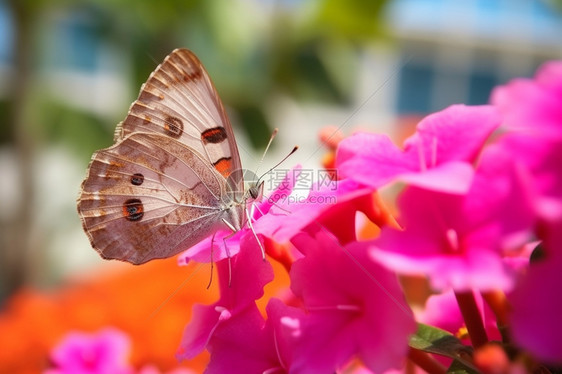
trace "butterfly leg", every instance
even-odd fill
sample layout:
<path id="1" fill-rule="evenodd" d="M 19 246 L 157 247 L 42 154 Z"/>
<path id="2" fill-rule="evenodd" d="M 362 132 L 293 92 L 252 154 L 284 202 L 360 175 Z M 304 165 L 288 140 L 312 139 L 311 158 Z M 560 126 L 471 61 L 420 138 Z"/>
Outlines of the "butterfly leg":
<path id="1" fill-rule="evenodd" d="M 237 232 L 236 228 L 229 222 L 225 219 L 223 218 L 222 220 L 225 225 L 231 230 L 231 233 L 223 238 L 223 240 L 225 248 L 226 253 L 228 258 L 230 258 L 230 252 L 227 245 L 226 246 L 226 241 L 236 234 Z"/>
<path id="2" fill-rule="evenodd" d="M 223 236 L 223 241 L 224 247 L 227 255 L 228 261 L 229 277 L 229 281 L 228 283 L 230 288 L 232 277 L 232 268 L 230 251 L 227 244 L 227 240 L 234 236 L 237 232 L 236 228 L 226 220 L 223 218 L 222 220 L 229 228 L 232 232 L 228 235 L 224 237 Z"/>
<path id="3" fill-rule="evenodd" d="M 213 253 L 214 255 L 214 242 L 216 233 L 214 233 L 211 240 L 210 257 L 211 270 L 209 282 L 207 286 L 207 289 L 209 289 L 212 283 L 213 278 L 214 262 Z"/>
<path id="4" fill-rule="evenodd" d="M 232 267 L 230 251 L 229 250 L 226 241 L 236 233 L 234 232 L 225 237 L 223 237 L 223 242 L 227 256 L 228 262 L 228 283 L 229 287 L 231 286 L 232 278 Z"/>
<path id="5" fill-rule="evenodd" d="M 265 262 L 265 250 L 255 231 L 253 227 L 252 221 L 249 209 L 246 206 L 245 211 L 247 217 L 248 225 L 254 236 L 259 246 L 262 253 L 262 257 Z"/>
<path id="6" fill-rule="evenodd" d="M 253 217 L 254 217 L 256 209 L 260 214 L 262 216 L 264 216 L 265 215 L 263 211 L 260 209 L 258 205 L 253 202 L 251 204 L 250 216 Z"/>

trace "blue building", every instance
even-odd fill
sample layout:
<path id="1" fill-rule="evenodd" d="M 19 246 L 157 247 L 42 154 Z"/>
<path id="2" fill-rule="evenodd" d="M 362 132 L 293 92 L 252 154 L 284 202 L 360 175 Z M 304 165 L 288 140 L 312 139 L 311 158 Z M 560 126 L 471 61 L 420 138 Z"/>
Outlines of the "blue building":
<path id="1" fill-rule="evenodd" d="M 532 76 L 536 68 L 545 60 L 562 58 L 562 9 L 555 7 L 553 3 L 543 0 L 397 0 L 390 3 L 387 19 L 398 41 L 400 67 L 395 108 L 399 114 L 417 113 L 421 114 L 439 110 L 453 103 L 482 104 L 487 102 L 491 88 L 518 76 Z"/>

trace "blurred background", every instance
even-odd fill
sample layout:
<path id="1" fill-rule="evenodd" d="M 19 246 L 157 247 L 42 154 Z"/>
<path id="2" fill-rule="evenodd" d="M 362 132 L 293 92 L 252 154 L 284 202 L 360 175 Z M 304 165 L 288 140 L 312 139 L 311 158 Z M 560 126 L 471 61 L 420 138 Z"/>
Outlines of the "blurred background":
<path id="1" fill-rule="evenodd" d="M 161 304 L 186 278 L 189 270 L 177 267 L 173 259 L 141 268 L 102 261 L 91 247 L 81 228 L 75 201 L 92 152 L 111 145 L 114 128 L 125 116 L 142 83 L 161 60 L 175 47 L 187 47 L 197 54 L 209 72 L 229 112 L 241 150 L 242 162 L 248 170 L 254 168 L 274 127 L 281 129 L 265 163 L 272 166 L 298 143 L 300 151 L 286 163 L 287 168 L 297 163 L 318 168 L 324 151 L 318 139 L 319 130 L 333 124 L 347 134 L 360 129 L 387 133 L 402 138 L 423 115 L 455 103 L 486 104 L 492 87 L 517 76 L 530 76 L 543 61 L 562 58 L 562 1 L 532 0 L 346 0 L 170 0 L 162 1 L 114 0 L 0 0 L 0 373 L 35 372 L 48 365 L 47 352 L 66 332 L 75 329 L 91 331 L 106 325 L 118 325 L 136 339 L 147 339 L 154 343 L 152 349 L 133 347 L 135 363 L 154 362 L 163 371 L 174 367 L 174 351 L 182 329 L 189 318 L 191 296 L 199 302 L 213 300 L 212 290 L 197 298 L 183 290 L 159 310 Z M 206 289 L 207 270 L 197 286 L 191 278 L 188 289 Z M 153 330 L 149 338 L 138 331 L 137 323 Z M 147 317 L 157 309 L 160 317 Z"/>

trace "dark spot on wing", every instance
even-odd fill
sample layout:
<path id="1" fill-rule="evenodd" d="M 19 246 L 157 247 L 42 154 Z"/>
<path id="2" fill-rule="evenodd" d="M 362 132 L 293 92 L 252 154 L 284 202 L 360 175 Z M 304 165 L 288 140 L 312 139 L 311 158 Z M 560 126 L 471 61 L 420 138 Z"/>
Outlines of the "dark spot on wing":
<path id="1" fill-rule="evenodd" d="M 170 116 L 165 119 L 164 129 L 167 135 L 177 139 L 178 138 L 182 135 L 183 131 L 184 128 L 183 123 L 179 118 Z"/>
<path id="2" fill-rule="evenodd" d="M 137 221 L 141 220 L 144 214 L 144 208 L 142 203 L 140 199 L 128 199 L 123 205 L 122 209 L 123 215 L 127 220 L 132 221 Z"/>
<path id="3" fill-rule="evenodd" d="M 223 142 L 226 138 L 227 140 L 227 135 L 226 130 L 222 127 L 215 127 L 217 128 L 212 128 L 204 131 L 201 135 L 202 140 L 205 144 L 210 143 L 211 143 L 215 144 Z"/>

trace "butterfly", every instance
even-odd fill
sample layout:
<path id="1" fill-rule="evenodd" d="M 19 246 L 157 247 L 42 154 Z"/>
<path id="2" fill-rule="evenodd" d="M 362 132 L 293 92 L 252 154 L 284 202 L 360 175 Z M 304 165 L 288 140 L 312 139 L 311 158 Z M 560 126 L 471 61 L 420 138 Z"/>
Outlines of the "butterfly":
<path id="1" fill-rule="evenodd" d="M 85 231 L 93 247 L 103 258 L 127 261 L 134 264 L 141 264 L 154 259 L 170 257 L 185 250 L 221 229 L 230 229 L 233 233 L 244 227 L 249 217 L 246 206 L 249 198 L 257 198 L 257 185 L 245 192 L 240 158 L 231 125 L 222 103 L 208 74 L 197 57 L 188 49 L 176 49 L 171 52 L 142 85 L 138 98 L 131 106 L 125 120 L 118 124 L 114 136 L 114 146 L 94 152 L 77 203 L 78 211 Z"/>

